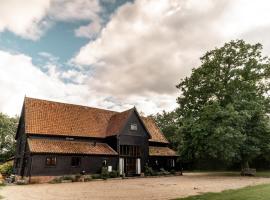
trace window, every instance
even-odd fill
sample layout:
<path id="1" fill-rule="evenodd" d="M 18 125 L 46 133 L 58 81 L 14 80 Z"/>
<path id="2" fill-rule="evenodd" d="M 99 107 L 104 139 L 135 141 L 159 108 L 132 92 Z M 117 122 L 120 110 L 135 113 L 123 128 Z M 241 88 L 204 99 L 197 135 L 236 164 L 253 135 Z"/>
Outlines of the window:
<path id="1" fill-rule="evenodd" d="M 124 156 L 139 157 L 140 155 L 140 150 L 139 146 L 131 145 L 121 145 L 120 148 L 120 155 Z"/>
<path id="2" fill-rule="evenodd" d="M 71 166 L 76 167 L 80 166 L 81 160 L 81 158 L 79 157 L 72 157 L 71 160 Z"/>
<path id="3" fill-rule="evenodd" d="M 56 157 L 47 157 L 46 160 L 46 166 L 56 166 Z"/>
<path id="4" fill-rule="evenodd" d="M 132 125 L 131 123 L 130 130 L 135 131 L 137 131 L 137 124 L 133 123 Z"/>

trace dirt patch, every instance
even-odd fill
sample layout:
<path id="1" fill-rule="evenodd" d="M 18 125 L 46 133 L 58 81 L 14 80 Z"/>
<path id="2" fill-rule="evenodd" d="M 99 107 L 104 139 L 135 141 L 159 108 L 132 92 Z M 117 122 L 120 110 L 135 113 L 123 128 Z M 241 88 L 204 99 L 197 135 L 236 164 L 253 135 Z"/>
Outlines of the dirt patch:
<path id="1" fill-rule="evenodd" d="M 0 192 L 5 199 L 10 200 L 27 200 L 31 199 L 46 200 L 84 200 L 88 199 L 95 200 L 116 200 L 126 199 L 133 200 L 143 199 L 147 200 L 166 199 L 170 199 L 203 193 L 206 192 L 217 192 L 229 189 L 235 189 L 251 185 L 255 185 L 265 183 L 270 183 L 270 178 L 242 177 L 234 177 L 222 176 L 200 173 L 188 173 L 183 176 L 152 178 L 143 178 L 119 180 L 95 181 L 83 183 L 73 183 L 51 184 L 42 184 L 19 186 L 8 186 L 3 188 Z"/>

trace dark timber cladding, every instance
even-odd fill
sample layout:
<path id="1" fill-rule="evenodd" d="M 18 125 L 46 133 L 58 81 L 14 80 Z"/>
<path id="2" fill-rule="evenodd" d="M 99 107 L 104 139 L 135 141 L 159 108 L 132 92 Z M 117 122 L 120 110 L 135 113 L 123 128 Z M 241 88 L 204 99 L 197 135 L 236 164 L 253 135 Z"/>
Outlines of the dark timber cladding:
<path id="1" fill-rule="evenodd" d="M 56 176 L 68 174 L 76 174 L 84 171 L 87 173 L 99 173 L 102 167 L 105 166 L 110 170 L 118 170 L 120 174 L 131 175 L 138 175 L 144 171 L 144 166 L 148 164 L 149 166 L 171 169 L 175 167 L 176 152 L 168 147 L 169 143 L 156 125 L 153 119 L 140 116 L 135 107 L 122 112 L 118 112 L 95 108 L 77 105 L 55 102 L 25 97 L 23 106 L 16 135 L 16 150 L 14 171 L 17 175 L 29 177 L 34 176 Z"/>

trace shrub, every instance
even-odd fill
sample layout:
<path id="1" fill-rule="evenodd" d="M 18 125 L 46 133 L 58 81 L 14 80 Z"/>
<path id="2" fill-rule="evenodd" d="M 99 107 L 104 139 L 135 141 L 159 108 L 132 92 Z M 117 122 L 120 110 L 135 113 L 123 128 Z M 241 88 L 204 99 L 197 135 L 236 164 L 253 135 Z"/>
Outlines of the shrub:
<path id="1" fill-rule="evenodd" d="M 92 180 L 94 178 L 90 175 L 85 175 L 84 180 L 84 182 L 87 182 Z"/>
<path id="2" fill-rule="evenodd" d="M 12 174 L 13 170 L 13 166 L 12 162 L 7 162 L 1 165 L 0 166 L 0 172 L 2 175 L 9 176 Z"/>
<path id="3" fill-rule="evenodd" d="M 64 176 L 60 179 L 63 180 L 72 180 L 70 181 L 75 182 L 75 176 L 67 175 L 65 176 Z"/>
<path id="4" fill-rule="evenodd" d="M 161 168 L 159 174 L 160 175 L 169 175 L 170 173 L 163 168 Z"/>
<path id="5" fill-rule="evenodd" d="M 55 178 L 48 183 L 54 184 L 57 183 L 61 183 L 62 181 L 62 177 L 58 177 L 56 178 Z"/>
<path id="6" fill-rule="evenodd" d="M 152 168 L 147 165 L 145 167 L 145 176 L 153 176 L 157 175 L 157 174 Z"/>
<path id="7" fill-rule="evenodd" d="M 74 178 L 74 181 L 78 182 L 79 180 L 80 182 L 80 178 L 83 176 L 80 174 L 76 174 Z"/>
<path id="8" fill-rule="evenodd" d="M 107 180 L 105 179 L 109 178 L 109 174 L 108 169 L 107 167 L 102 167 L 100 176 L 101 176 L 102 179 Z"/>
<path id="9" fill-rule="evenodd" d="M 173 169 L 169 172 L 174 175 L 176 174 L 176 171 Z"/>
<path id="10" fill-rule="evenodd" d="M 113 171 L 109 172 L 109 176 L 110 178 L 114 178 L 119 177 L 119 172 L 115 170 L 111 170 Z"/>
<path id="11" fill-rule="evenodd" d="M 99 174 L 94 174 L 90 177 L 92 177 L 92 179 L 100 179 L 101 177 L 101 175 Z"/>

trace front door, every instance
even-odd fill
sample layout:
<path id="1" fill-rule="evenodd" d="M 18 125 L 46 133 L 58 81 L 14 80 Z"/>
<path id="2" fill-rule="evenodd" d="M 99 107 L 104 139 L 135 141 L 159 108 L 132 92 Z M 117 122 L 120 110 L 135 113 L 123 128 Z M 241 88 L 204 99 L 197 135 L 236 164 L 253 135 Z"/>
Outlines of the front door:
<path id="1" fill-rule="evenodd" d="M 127 176 L 131 176 L 136 174 L 136 158 L 125 158 L 126 163 L 125 164 L 126 168 L 125 172 L 126 171 Z"/>

